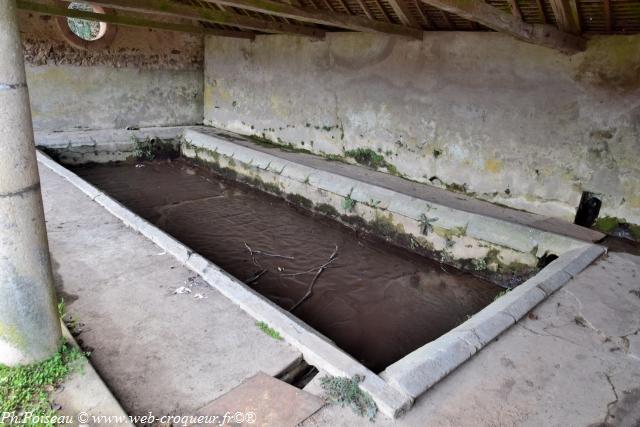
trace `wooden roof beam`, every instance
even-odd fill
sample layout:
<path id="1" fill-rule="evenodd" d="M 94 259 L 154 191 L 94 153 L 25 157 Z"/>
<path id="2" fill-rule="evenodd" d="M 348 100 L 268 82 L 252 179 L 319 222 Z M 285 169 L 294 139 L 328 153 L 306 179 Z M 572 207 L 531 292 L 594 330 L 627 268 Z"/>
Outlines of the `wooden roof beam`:
<path id="1" fill-rule="evenodd" d="M 542 21 L 543 21 L 544 24 L 547 24 L 548 22 L 547 16 L 546 16 L 542 0 L 536 0 L 536 4 Z"/>
<path id="2" fill-rule="evenodd" d="M 427 4 L 481 24 L 497 31 L 507 33 L 520 40 L 527 42 L 552 48 L 570 54 L 585 50 L 587 42 L 581 37 L 563 32 L 550 25 L 540 24 L 529 24 L 480 0 L 421 0 Z"/>
<path id="3" fill-rule="evenodd" d="M 274 15 L 301 21 L 331 26 L 356 31 L 381 33 L 398 35 L 422 40 L 423 32 L 421 29 L 410 28 L 405 26 L 387 22 L 372 20 L 359 16 L 355 16 L 324 11 L 313 10 L 296 7 L 291 5 L 270 0 L 212 0 L 213 2 L 225 5 L 251 10 L 257 12 Z"/>
<path id="4" fill-rule="evenodd" d="M 231 37 L 253 39 L 255 38 L 255 33 L 248 31 L 242 31 L 213 29 L 195 25 L 181 24 L 156 21 L 142 18 L 123 15 L 104 14 L 85 11 L 74 9 L 65 8 L 22 0 L 17 0 L 17 5 L 19 9 L 45 15 L 82 19 L 92 21 L 108 23 L 121 26 L 149 28 L 180 32 L 212 35 L 226 37 Z"/>
<path id="5" fill-rule="evenodd" d="M 373 20 L 374 18 L 371 12 L 363 0 L 358 0 L 358 3 L 361 9 L 368 19 Z"/>
<path id="6" fill-rule="evenodd" d="M 411 12 L 407 5 L 406 0 L 386 0 L 390 5 L 402 23 L 410 27 L 417 28 L 421 27 L 420 23 L 414 16 Z"/>
<path id="7" fill-rule="evenodd" d="M 549 0 L 555 16 L 558 27 L 561 31 L 572 34 L 581 34 L 581 28 L 580 19 L 578 11 L 576 0 Z"/>
<path id="8" fill-rule="evenodd" d="M 414 0 L 416 3 L 416 7 L 418 11 L 418 12 L 425 22 L 428 29 L 435 29 L 435 26 L 431 21 L 426 12 L 422 9 L 422 5 L 423 3 L 419 0 Z"/>
<path id="9" fill-rule="evenodd" d="M 613 31 L 613 19 L 611 9 L 611 5 L 610 0 L 604 0 L 603 6 L 604 10 L 605 18 L 606 29 L 609 33 Z"/>
<path id="10" fill-rule="evenodd" d="M 91 0 L 91 3 L 101 6 L 141 13 L 147 13 L 184 18 L 225 25 L 268 33 L 284 33 L 321 38 L 324 37 L 325 32 L 319 29 L 279 22 L 274 22 L 241 15 L 233 12 L 185 5 L 164 0 Z"/>
<path id="11" fill-rule="evenodd" d="M 521 11 L 517 2 L 517 0 L 508 0 L 513 16 L 514 16 L 522 21 L 523 17 Z"/>

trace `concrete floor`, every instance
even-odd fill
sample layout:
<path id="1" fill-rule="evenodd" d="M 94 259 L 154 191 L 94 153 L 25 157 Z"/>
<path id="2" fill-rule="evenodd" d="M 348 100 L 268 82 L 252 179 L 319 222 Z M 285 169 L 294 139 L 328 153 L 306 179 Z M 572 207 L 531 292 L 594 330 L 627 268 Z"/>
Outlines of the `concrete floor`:
<path id="1" fill-rule="evenodd" d="M 51 250 L 60 290 L 71 312 L 87 325 L 79 339 L 95 349 L 91 361 L 129 413 L 189 413 L 205 405 L 260 370 L 274 375 L 301 356 L 286 344 L 269 338 L 255 327 L 255 321 L 214 290 L 201 286 L 198 278 L 139 234 L 133 232 L 63 179 L 41 166 L 41 175 Z M 423 426 L 428 425 L 547 425 L 570 426 L 601 425 L 640 426 L 640 257 L 613 251 L 578 276 L 502 336 L 416 401 L 412 411 L 394 422 L 379 416 L 375 425 Z M 372 425 L 368 421 L 354 416 L 350 410 L 328 405 L 302 424 L 306 426 Z M 194 283 L 192 295 L 172 295 L 173 290 L 188 283 Z M 193 299 L 195 292 L 204 294 L 207 299 Z"/>

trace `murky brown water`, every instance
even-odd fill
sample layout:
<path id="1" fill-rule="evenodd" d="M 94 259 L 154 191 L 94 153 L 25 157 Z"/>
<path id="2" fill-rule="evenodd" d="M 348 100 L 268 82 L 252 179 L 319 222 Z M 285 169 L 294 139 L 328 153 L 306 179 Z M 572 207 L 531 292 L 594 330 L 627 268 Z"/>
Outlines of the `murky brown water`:
<path id="1" fill-rule="evenodd" d="M 74 169 L 77 173 L 121 202 L 243 281 L 264 269 L 269 270 L 250 286 L 285 309 L 290 309 L 305 293 L 316 271 L 294 276 L 283 275 L 307 270 L 325 264 L 337 245 L 338 257 L 319 277 L 309 298 L 292 312 L 325 335 L 372 370 L 378 372 L 410 352 L 445 333 L 491 302 L 500 289 L 494 285 L 433 261 L 361 235 L 331 220 L 298 210 L 282 200 L 241 184 L 223 179 L 180 158 L 171 162 L 154 162 L 138 168 L 131 164 L 81 166 Z M 293 257 L 289 259 L 255 255 L 255 264 L 244 242 L 253 249 Z"/>

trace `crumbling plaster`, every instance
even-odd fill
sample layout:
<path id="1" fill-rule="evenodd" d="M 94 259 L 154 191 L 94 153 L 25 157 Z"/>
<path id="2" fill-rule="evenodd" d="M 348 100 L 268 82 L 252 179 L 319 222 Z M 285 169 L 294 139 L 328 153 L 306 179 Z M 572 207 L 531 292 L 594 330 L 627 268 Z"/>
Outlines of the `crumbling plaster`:
<path id="1" fill-rule="evenodd" d="M 471 193 L 480 198 L 542 214 L 572 219 L 583 190 L 601 194 L 603 201 L 601 215 L 616 216 L 637 224 L 640 218 L 640 35 L 591 38 L 587 51 L 570 57 L 496 33 L 426 33 L 423 42 L 370 34 L 332 33 L 324 41 L 286 36 L 258 37 L 255 42 L 207 37 L 205 43 L 205 124 L 247 134 L 262 135 L 274 142 L 345 158 L 345 151 L 367 147 L 379 153 L 406 178 Z"/>
<path id="2" fill-rule="evenodd" d="M 64 38 L 55 18 L 22 12 L 19 17 L 27 70 L 27 75 L 32 104 L 34 127 L 39 130 L 105 129 L 135 127 L 187 125 L 202 123 L 203 115 L 203 38 L 196 35 L 140 28 L 118 27 L 113 41 L 106 47 L 83 49 L 75 47 Z"/>

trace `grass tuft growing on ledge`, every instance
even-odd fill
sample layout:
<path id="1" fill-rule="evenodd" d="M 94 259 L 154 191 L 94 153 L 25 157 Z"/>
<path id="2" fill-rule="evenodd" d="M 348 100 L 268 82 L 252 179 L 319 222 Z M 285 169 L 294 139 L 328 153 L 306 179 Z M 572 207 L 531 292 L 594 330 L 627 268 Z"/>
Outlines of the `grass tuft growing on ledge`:
<path id="1" fill-rule="evenodd" d="M 354 412 L 360 416 L 369 418 L 372 422 L 377 414 L 377 406 L 369 394 L 361 390 L 359 385 L 364 379 L 362 376 L 356 375 L 352 378 L 324 376 L 320 379 L 321 385 L 327 396 L 329 402 L 340 404 L 342 406 L 349 406 Z"/>
<path id="2" fill-rule="evenodd" d="M 345 156 L 353 158 L 357 163 L 375 169 L 386 168 L 388 172 L 394 175 L 399 175 L 399 174 L 395 166 L 389 163 L 385 160 L 384 156 L 368 148 L 358 148 L 353 150 L 349 150 L 345 152 Z"/>
<path id="3" fill-rule="evenodd" d="M 51 417 L 55 415 L 55 410 L 51 408 L 49 401 L 49 393 L 62 383 L 65 377 L 81 365 L 76 362 L 83 358 L 83 353 L 77 348 L 65 343 L 60 348 L 57 353 L 50 358 L 42 362 L 25 366 L 11 367 L 0 365 L 0 413 L 13 413 L 17 415 L 21 413 L 32 413 L 34 417 Z"/>
<path id="4" fill-rule="evenodd" d="M 278 340 L 282 340 L 283 339 L 279 332 L 272 328 L 266 323 L 262 321 L 256 323 L 256 326 L 263 332 L 274 339 Z"/>
<path id="5" fill-rule="evenodd" d="M 619 227 L 626 228 L 636 241 L 640 241 L 640 225 L 632 224 L 621 218 L 605 216 L 598 218 L 593 226 L 597 230 L 607 234 L 611 233 Z"/>

